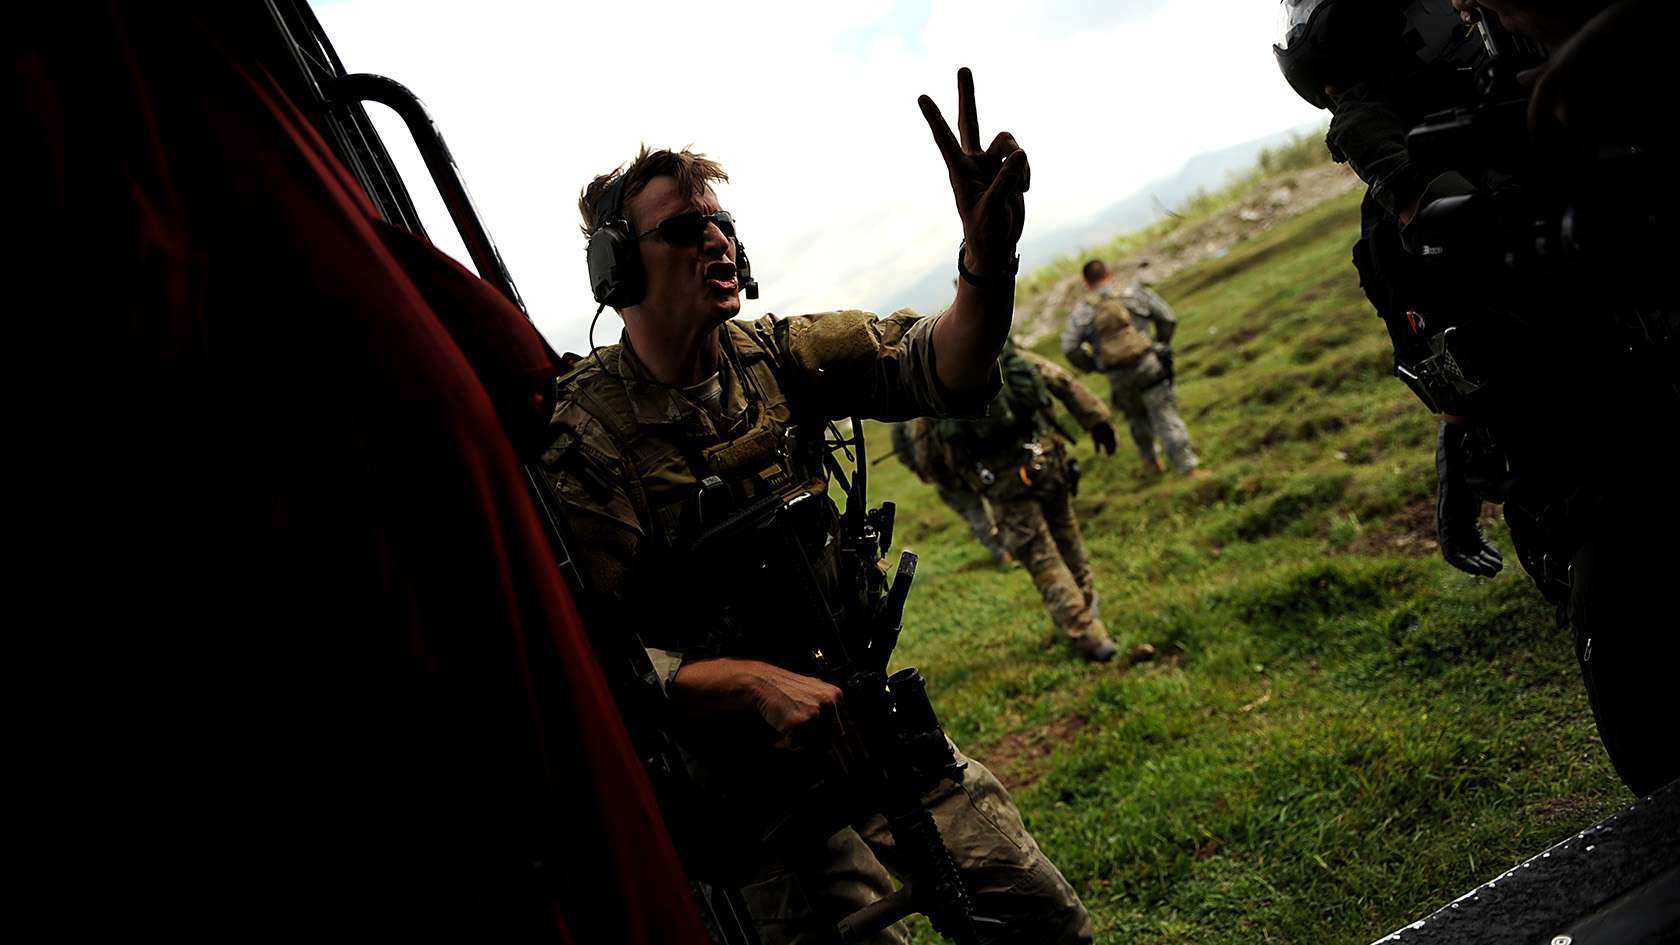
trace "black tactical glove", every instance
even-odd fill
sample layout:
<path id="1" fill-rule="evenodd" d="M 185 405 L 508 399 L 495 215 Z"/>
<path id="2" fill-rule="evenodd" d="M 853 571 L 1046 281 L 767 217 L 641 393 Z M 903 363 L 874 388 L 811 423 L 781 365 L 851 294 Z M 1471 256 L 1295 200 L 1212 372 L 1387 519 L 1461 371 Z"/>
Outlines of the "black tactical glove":
<path id="1" fill-rule="evenodd" d="M 1099 451 L 1111 457 L 1116 452 L 1117 446 L 1116 434 L 1112 425 L 1107 421 L 1102 421 L 1089 429 L 1092 441 Z"/>
<path id="2" fill-rule="evenodd" d="M 1158 342 L 1154 346 L 1153 350 L 1163 370 L 1165 380 L 1172 383 L 1175 379 L 1174 360 L 1172 350 L 1167 344 Z"/>
<path id="3" fill-rule="evenodd" d="M 1466 479 L 1469 431 L 1464 424 L 1446 422 L 1441 425 L 1438 440 L 1436 462 L 1438 480 L 1437 531 L 1442 557 L 1451 565 L 1471 575 L 1493 577 L 1503 568 L 1501 554 L 1483 538 L 1477 523 L 1484 499 L 1470 487 Z"/>

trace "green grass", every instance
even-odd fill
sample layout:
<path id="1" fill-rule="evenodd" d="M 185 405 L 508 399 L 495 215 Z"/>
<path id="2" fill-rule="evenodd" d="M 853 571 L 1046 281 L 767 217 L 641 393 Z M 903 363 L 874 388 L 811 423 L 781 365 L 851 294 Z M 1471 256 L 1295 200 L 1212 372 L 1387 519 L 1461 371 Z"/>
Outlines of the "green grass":
<path id="1" fill-rule="evenodd" d="M 897 664 L 922 667 L 951 736 L 1005 780 L 1038 840 L 1084 897 L 1104 942 L 1355 943 L 1372 941 L 1630 801 L 1599 748 L 1568 640 L 1514 563 L 1495 581 L 1473 579 L 1444 566 L 1430 545 L 1433 420 L 1392 377 L 1385 333 L 1361 295 L 1347 252 L 1358 231 L 1357 195 L 1332 200 L 1159 286 L 1180 316 L 1178 397 L 1211 479 L 1144 482 L 1123 431 L 1121 455 L 1097 459 L 1086 442 L 1075 447 L 1086 473 L 1077 505 L 1094 561 L 1104 618 L 1123 647 L 1150 641 L 1162 657 L 1130 669 L 1087 666 L 1059 643 L 1024 571 L 994 568 L 958 518 L 896 462 L 873 470 L 874 495 L 899 502 L 899 544 L 923 555 Z M 870 440 L 875 456 L 887 452 L 885 430 L 876 425 Z M 1503 526 L 1490 521 L 1490 534 L 1509 551 Z M 1085 378 L 1104 395 L 1106 380 Z"/>

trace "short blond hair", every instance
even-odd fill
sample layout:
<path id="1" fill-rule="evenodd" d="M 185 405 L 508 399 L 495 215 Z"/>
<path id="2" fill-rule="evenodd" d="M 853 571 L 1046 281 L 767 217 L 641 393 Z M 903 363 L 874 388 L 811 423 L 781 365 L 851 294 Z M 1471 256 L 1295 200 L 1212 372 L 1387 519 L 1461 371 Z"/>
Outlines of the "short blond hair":
<path id="1" fill-rule="evenodd" d="M 622 200 L 625 205 L 656 177 L 669 176 L 674 178 L 680 192 L 690 198 L 698 197 L 712 181 L 727 182 L 729 178 L 721 165 L 702 154 L 685 149 L 678 151 L 663 149 L 653 150 L 643 143 L 636 158 L 626 166 L 622 166 L 592 179 L 580 193 L 578 208 L 583 220 L 582 231 L 587 240 L 597 228 L 601 203 L 610 185 L 617 179 L 623 178 Z"/>

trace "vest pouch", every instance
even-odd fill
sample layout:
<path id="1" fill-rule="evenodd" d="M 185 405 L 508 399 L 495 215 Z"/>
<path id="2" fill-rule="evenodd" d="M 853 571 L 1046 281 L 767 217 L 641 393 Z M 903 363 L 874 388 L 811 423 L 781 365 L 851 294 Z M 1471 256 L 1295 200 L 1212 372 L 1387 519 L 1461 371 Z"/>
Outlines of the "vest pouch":
<path id="1" fill-rule="evenodd" d="M 749 472 L 756 472 L 767 465 L 779 463 L 782 458 L 780 436 L 767 424 L 762 422 L 746 433 L 732 440 L 705 448 L 702 453 L 708 465 L 715 474 L 725 479 L 732 479 Z"/>
<path id="2" fill-rule="evenodd" d="M 1044 437 L 1038 442 L 1027 444 L 1026 456 L 1015 477 L 1022 480 L 1028 492 L 1037 497 L 1050 497 L 1066 491 L 1070 488 L 1066 454 L 1052 437 Z"/>
<path id="3" fill-rule="evenodd" d="M 1048 497 L 1066 490 L 1069 485 L 1065 455 L 1057 443 L 1039 441 L 1023 443 L 1009 465 L 998 468 L 975 465 L 963 471 L 965 480 L 975 492 L 992 501 L 1011 501 L 1029 497 Z"/>

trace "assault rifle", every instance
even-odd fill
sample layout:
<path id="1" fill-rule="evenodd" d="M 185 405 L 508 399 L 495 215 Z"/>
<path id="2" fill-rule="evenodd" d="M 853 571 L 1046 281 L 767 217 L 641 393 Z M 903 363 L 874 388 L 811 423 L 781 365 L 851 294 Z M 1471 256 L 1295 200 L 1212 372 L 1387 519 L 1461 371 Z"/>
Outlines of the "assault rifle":
<path id="1" fill-rule="evenodd" d="M 962 770 L 927 695 L 924 679 L 914 667 L 887 675 L 886 668 L 900 632 L 905 604 L 916 571 L 917 556 L 903 552 L 889 590 L 877 564 L 892 543 L 894 505 L 863 511 L 866 470 L 861 421 L 853 420 L 858 457 L 850 482 L 834 470 L 849 495 L 838 543 L 828 544 L 833 507 L 807 484 L 771 491 L 743 503 L 715 476 L 703 481 L 699 501 L 700 531 L 687 550 L 697 579 L 705 582 L 750 580 L 758 592 L 729 602 L 721 616 L 740 655 L 760 656 L 827 681 L 841 690 L 839 754 L 840 776 L 813 788 L 811 802 L 768 833 L 766 843 L 796 849 L 868 814 L 881 814 L 910 867 L 903 888 L 843 919 L 836 930 L 839 942 L 861 941 L 914 912 L 926 914 L 938 932 L 959 945 L 979 942 L 977 926 L 999 922 L 975 916 L 966 887 L 922 797 L 945 781 L 961 782 Z"/>

